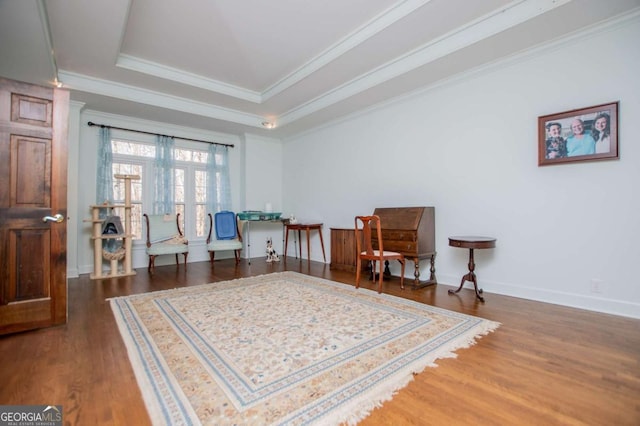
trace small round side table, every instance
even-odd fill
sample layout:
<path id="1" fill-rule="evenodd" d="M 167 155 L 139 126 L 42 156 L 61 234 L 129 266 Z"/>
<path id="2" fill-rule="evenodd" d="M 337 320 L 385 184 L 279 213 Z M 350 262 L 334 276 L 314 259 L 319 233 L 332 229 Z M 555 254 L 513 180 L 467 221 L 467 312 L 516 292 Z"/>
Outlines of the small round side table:
<path id="1" fill-rule="evenodd" d="M 466 280 L 467 281 L 473 282 L 476 296 L 480 301 L 484 302 L 484 299 L 482 295 L 483 290 L 478 288 L 476 276 L 474 271 L 475 267 L 474 258 L 474 249 L 478 249 L 495 248 L 496 244 L 496 239 L 491 237 L 473 236 L 456 236 L 452 237 L 449 237 L 449 245 L 453 247 L 465 248 L 469 249 L 469 262 L 468 264 L 469 272 L 462 277 L 461 284 L 457 290 L 449 290 L 448 293 L 453 294 L 458 293 L 462 288 Z"/>

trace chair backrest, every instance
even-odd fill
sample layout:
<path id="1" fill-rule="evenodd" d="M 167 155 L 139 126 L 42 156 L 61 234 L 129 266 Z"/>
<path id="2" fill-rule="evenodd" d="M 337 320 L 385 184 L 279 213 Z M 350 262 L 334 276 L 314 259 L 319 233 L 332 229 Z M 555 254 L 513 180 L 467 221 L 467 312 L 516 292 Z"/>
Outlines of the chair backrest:
<path id="1" fill-rule="evenodd" d="M 376 233 L 378 244 L 378 249 L 380 253 L 384 252 L 382 238 L 382 232 L 379 215 L 371 215 L 369 216 L 356 216 L 355 221 L 356 243 L 358 256 L 361 252 L 366 252 L 367 255 L 373 255 L 374 251 L 372 237 L 374 232 Z M 359 234 L 360 230 L 362 233 L 362 243 Z"/>
<path id="2" fill-rule="evenodd" d="M 237 240 L 242 241 L 242 234 L 240 225 L 236 214 L 230 211 L 223 211 L 214 214 L 208 213 L 209 221 L 209 230 L 206 242 L 207 244 L 217 240 Z M 219 238 L 220 235 L 226 236 L 226 238 Z M 229 238 L 229 237 L 233 232 L 233 237 Z"/>
<path id="3" fill-rule="evenodd" d="M 234 212 L 228 211 L 223 211 L 215 213 L 214 218 L 215 227 L 216 233 L 216 238 L 219 240 L 231 240 L 236 238 L 237 232 L 236 216 Z"/>
<path id="4" fill-rule="evenodd" d="M 156 243 L 169 240 L 178 235 L 182 236 L 183 235 L 179 225 L 179 219 L 180 213 L 176 214 L 154 214 L 150 215 L 146 214 L 142 215 L 145 217 L 147 232 L 147 246 Z"/>

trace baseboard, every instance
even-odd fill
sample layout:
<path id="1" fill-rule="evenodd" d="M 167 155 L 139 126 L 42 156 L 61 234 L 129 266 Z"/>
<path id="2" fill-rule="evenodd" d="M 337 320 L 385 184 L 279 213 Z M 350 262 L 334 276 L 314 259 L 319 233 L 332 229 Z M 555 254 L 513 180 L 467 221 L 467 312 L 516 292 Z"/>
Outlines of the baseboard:
<path id="1" fill-rule="evenodd" d="M 483 279 L 479 286 L 484 290 L 486 303 L 490 303 L 490 295 L 491 293 L 548 303 L 603 313 L 640 319 L 640 304 L 633 303 L 601 297 L 564 292 L 553 291 L 545 289 L 519 286 L 513 284 L 501 283 Z M 460 284 L 460 276 L 456 276 L 443 274 L 438 274 L 438 284 L 449 285 L 457 288 Z M 473 288 L 472 283 L 466 282 L 465 288 Z"/>

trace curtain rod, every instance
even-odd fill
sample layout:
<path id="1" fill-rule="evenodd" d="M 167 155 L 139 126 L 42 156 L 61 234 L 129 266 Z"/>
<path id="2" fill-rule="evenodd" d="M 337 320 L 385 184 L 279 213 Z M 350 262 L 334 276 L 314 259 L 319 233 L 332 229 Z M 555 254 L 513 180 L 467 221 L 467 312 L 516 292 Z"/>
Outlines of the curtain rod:
<path id="1" fill-rule="evenodd" d="M 133 132 L 157 136 L 162 136 L 189 141 L 206 143 L 234 148 L 234 144 L 227 144 L 195 139 L 175 136 L 165 135 L 157 133 L 150 132 L 138 130 L 124 128 L 113 126 L 101 124 L 97 124 L 90 121 L 87 124 L 90 126 L 98 126 L 103 128 L 107 128 L 120 130 Z"/>

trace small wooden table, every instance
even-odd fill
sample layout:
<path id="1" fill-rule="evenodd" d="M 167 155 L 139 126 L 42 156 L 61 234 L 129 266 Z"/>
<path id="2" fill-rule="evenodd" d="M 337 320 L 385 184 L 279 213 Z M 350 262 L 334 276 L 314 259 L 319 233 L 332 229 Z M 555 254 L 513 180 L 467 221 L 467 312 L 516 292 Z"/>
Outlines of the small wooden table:
<path id="1" fill-rule="evenodd" d="M 458 293 L 462 288 L 466 280 L 473 282 L 476 296 L 480 301 L 484 302 L 482 295 L 483 290 L 478 288 L 476 276 L 474 272 L 475 267 L 474 258 L 474 249 L 478 249 L 495 248 L 496 243 L 496 239 L 491 237 L 473 236 L 456 236 L 452 237 L 449 237 L 449 245 L 453 247 L 468 248 L 469 250 L 469 262 L 468 264 L 469 272 L 462 277 L 461 284 L 457 290 L 449 290 L 448 293 L 451 294 Z"/>
<path id="2" fill-rule="evenodd" d="M 323 224 L 321 223 L 304 224 L 298 223 L 293 224 L 289 223 L 285 223 L 285 240 L 284 257 L 286 262 L 287 253 L 288 241 L 289 230 L 298 231 L 298 238 L 300 249 L 300 258 L 302 258 L 301 230 L 306 230 L 307 247 L 308 255 L 308 259 L 310 262 L 310 230 L 318 230 L 319 235 L 322 249 L 324 262 L 326 263 L 326 259 L 324 245 L 323 241 L 322 228 Z"/>

